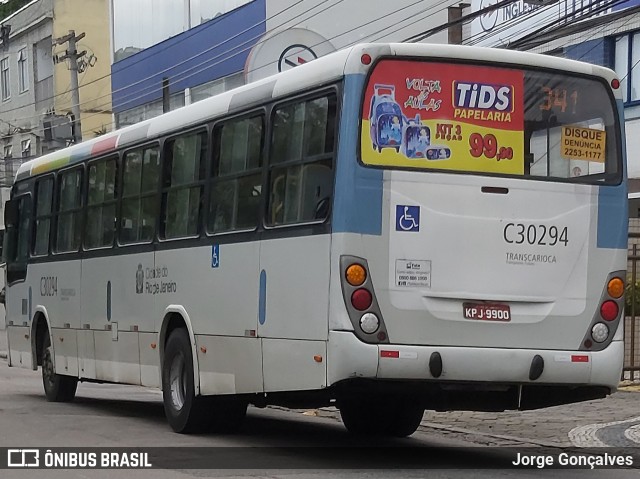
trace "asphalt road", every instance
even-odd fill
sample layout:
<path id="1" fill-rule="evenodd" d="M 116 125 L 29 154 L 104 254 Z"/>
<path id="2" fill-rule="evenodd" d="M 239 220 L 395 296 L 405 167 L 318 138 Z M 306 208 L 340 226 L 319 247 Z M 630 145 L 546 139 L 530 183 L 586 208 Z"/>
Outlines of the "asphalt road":
<path id="1" fill-rule="evenodd" d="M 358 439 L 350 436 L 336 418 L 317 416 L 317 411 L 294 411 L 274 408 L 260 409 L 251 408 L 244 429 L 239 434 L 226 436 L 210 434 L 186 436 L 171 432 L 164 419 L 160 392 L 137 387 L 114 385 L 80 384 L 75 402 L 70 404 L 49 403 L 44 400 L 40 372 L 8 368 L 5 360 L 0 358 L 0 447 L 82 448 L 87 447 L 169 447 L 167 454 L 179 447 L 225 447 L 230 453 L 224 457 L 238 460 L 234 469 L 184 469 L 184 461 L 173 467 L 170 458 L 164 457 L 168 470 L 0 470 L 0 477 L 4 479 L 23 478 L 72 479 L 81 478 L 146 478 L 163 479 L 201 477 L 254 477 L 285 478 L 350 477 L 358 478 L 423 477 L 428 473 L 430 478 L 455 477 L 475 478 L 512 477 L 537 477 L 542 471 L 535 469 L 495 470 L 486 468 L 504 464 L 514 450 L 489 448 L 432 431 L 421 430 L 408 439 L 389 440 L 370 438 Z M 638 470 L 610 470 L 603 471 L 567 470 L 544 470 L 545 475 L 552 477 L 581 477 L 598 474 L 614 478 L 639 477 Z M 412 463 L 410 454 L 421 454 L 422 460 Z M 393 463 L 394 451 L 400 451 L 397 462 Z M 349 461 L 351 450 L 358 460 Z M 325 447 L 339 448 L 327 454 Z M 378 464 L 383 464 L 386 469 L 377 469 Z"/>

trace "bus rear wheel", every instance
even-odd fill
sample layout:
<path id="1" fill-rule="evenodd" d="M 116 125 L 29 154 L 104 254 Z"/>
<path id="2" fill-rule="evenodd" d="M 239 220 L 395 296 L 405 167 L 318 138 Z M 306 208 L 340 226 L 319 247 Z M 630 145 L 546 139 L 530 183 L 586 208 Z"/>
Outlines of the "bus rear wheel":
<path id="1" fill-rule="evenodd" d="M 357 435 L 371 435 L 397 437 L 406 437 L 411 435 L 418 429 L 424 413 L 424 408 L 402 400 L 395 400 L 373 401 L 362 398 L 357 400 L 351 399 L 342 401 L 339 408 L 344 425 L 350 433 Z"/>
<path id="2" fill-rule="evenodd" d="M 166 345 L 162 371 L 163 398 L 165 414 L 172 429 L 179 433 L 191 433 L 207 431 L 222 432 L 233 432 L 241 426 L 246 415 L 247 402 L 238 399 L 234 396 L 209 397 L 195 395 L 193 359 L 189 335 L 185 329 L 177 329 L 171 333 Z"/>
<path id="3" fill-rule="evenodd" d="M 47 401 L 54 402 L 71 402 L 75 397 L 78 379 L 74 377 L 56 374 L 54 366 L 51 343 L 48 333 L 43 342 L 42 357 L 42 376 L 45 395 Z"/>

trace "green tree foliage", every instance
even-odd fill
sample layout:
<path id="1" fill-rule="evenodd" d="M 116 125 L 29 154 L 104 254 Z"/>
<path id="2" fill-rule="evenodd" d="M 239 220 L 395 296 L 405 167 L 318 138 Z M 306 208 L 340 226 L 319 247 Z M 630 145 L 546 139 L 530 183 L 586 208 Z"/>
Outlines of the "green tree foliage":
<path id="1" fill-rule="evenodd" d="M 31 2 L 33 0 L 9 0 L 5 3 L 0 3 L 0 19 L 4 19 L 21 8 L 25 5 Z"/>
<path id="2" fill-rule="evenodd" d="M 625 315 L 630 316 L 634 312 L 636 316 L 640 316 L 640 281 L 636 281 L 635 288 L 632 281 L 628 279 L 626 284 L 625 291 Z"/>

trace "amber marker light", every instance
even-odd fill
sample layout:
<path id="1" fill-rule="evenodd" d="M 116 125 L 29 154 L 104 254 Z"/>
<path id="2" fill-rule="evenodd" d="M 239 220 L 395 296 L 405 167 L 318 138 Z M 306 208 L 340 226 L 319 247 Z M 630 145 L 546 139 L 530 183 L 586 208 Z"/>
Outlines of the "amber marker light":
<path id="1" fill-rule="evenodd" d="M 608 283 L 607 287 L 607 291 L 610 296 L 616 299 L 621 298 L 624 293 L 624 283 L 622 279 L 616 277 L 611 279 Z"/>
<path id="2" fill-rule="evenodd" d="M 360 286 L 365 282 L 366 278 L 366 271 L 362 265 L 356 263 L 349 266 L 346 271 L 346 279 L 349 284 L 353 286 Z"/>

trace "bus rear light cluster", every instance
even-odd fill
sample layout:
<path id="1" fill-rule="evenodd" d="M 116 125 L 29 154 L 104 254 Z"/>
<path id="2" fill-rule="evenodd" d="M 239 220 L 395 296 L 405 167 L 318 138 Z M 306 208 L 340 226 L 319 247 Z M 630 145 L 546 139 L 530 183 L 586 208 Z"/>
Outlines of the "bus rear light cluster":
<path id="1" fill-rule="evenodd" d="M 581 350 L 600 351 L 607 347 L 613 339 L 616 331 L 619 326 L 621 314 L 624 304 L 625 283 L 623 279 L 625 271 L 617 271 L 609 274 L 600 298 L 597 309 L 583 339 Z"/>
<path id="2" fill-rule="evenodd" d="M 373 343 L 388 342 L 387 333 L 375 295 L 373 286 L 366 259 L 351 256 L 342 256 L 340 260 L 342 273 L 341 282 L 343 295 L 354 331 L 357 337 L 366 342 Z"/>

